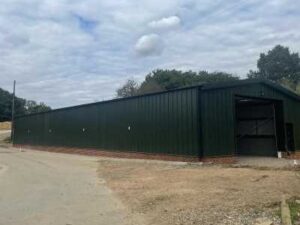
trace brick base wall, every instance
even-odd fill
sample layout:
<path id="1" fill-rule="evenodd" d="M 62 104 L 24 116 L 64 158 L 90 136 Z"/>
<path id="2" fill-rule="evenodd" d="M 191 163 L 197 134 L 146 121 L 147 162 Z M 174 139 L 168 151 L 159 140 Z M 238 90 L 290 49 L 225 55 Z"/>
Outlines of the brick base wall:
<path id="1" fill-rule="evenodd" d="M 76 154 L 90 156 L 100 156 L 105 157 L 122 158 L 139 159 L 143 159 L 164 160 L 169 161 L 192 162 L 203 162 L 220 163 L 222 164 L 227 163 L 231 164 L 236 162 L 236 158 L 233 156 L 211 157 L 201 159 L 197 157 L 182 156 L 178 156 L 161 154 L 157 154 L 130 152 L 111 151 L 95 149 L 70 148 L 64 147 L 57 147 L 24 145 L 14 145 L 14 147 L 19 148 L 38 150 L 42 151 L 62 153 L 72 154 Z"/>
<path id="2" fill-rule="evenodd" d="M 222 157 L 212 157 L 200 159 L 200 161 L 204 162 L 208 162 L 220 164 L 232 164 L 237 162 L 237 160 L 235 156 L 224 156 Z"/>
<path id="3" fill-rule="evenodd" d="M 300 151 L 297 151 L 293 152 L 289 155 L 285 156 L 285 158 L 292 159 L 300 159 Z"/>
<path id="4" fill-rule="evenodd" d="M 51 147 L 41 146 L 19 145 L 13 145 L 17 148 L 22 148 L 38 150 L 52 152 L 72 154 L 77 154 L 91 156 L 98 156 L 107 157 L 120 158 L 143 159 L 163 160 L 170 161 L 194 162 L 203 162 L 223 164 L 229 164 L 236 163 L 237 161 L 236 157 L 232 155 L 233 156 L 211 157 L 203 158 L 184 156 L 180 156 L 161 154 L 139 153 L 135 152 L 131 152 L 111 151 L 95 149 L 72 148 L 66 147 Z M 300 159 L 300 151 L 296 151 L 290 155 L 284 154 L 283 153 L 283 157 L 289 159 Z"/>
<path id="5" fill-rule="evenodd" d="M 62 153 L 73 154 L 77 154 L 89 156 L 98 156 L 107 157 L 122 158 L 141 159 L 145 159 L 162 160 L 171 161 L 194 162 L 205 162 L 218 163 L 225 164 L 223 163 L 229 164 L 237 162 L 234 156 L 220 157 L 200 158 L 196 157 L 182 156 L 178 156 L 162 154 L 153 154 L 143 153 L 131 152 L 111 151 L 95 149 L 85 149 L 79 148 L 59 147 L 40 146 L 22 145 L 14 145 L 14 147 L 19 148 L 31 149 L 36 150 L 51 152 Z"/>
<path id="6" fill-rule="evenodd" d="M 169 161 L 195 162 L 196 162 L 200 161 L 198 157 L 180 156 L 173 155 L 159 154 L 152 154 L 144 153 L 132 152 L 110 151 L 99 149 L 86 149 L 80 148 L 58 147 L 38 146 L 22 145 L 14 145 L 14 147 L 19 148 L 31 149 L 36 150 L 51 152 L 63 153 L 72 154 L 77 154 L 91 156 L 99 156 L 106 157 L 121 158 L 142 159 L 164 160 Z"/>

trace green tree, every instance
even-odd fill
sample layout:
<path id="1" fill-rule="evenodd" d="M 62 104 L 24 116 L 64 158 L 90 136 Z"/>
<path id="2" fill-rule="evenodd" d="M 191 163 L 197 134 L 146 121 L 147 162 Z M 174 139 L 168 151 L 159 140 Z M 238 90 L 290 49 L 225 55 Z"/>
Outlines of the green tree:
<path id="1" fill-rule="evenodd" d="M 39 112 L 51 110 L 51 108 L 43 103 L 37 104 L 36 102 L 17 97 L 15 97 L 15 116 L 27 114 L 35 112 Z M 5 121 L 9 121 L 11 120 L 12 100 L 13 95 L 7 91 L 0 88 L 0 122 Z"/>
<path id="2" fill-rule="evenodd" d="M 26 114 L 37 113 L 41 112 L 50 111 L 51 109 L 51 108 L 42 102 L 38 104 L 37 102 L 31 100 L 27 100 L 29 101 L 26 101 L 25 108 L 26 110 Z"/>
<path id="3" fill-rule="evenodd" d="M 138 94 L 144 94 L 149 93 L 158 92 L 166 90 L 165 88 L 161 86 L 158 82 L 152 79 L 148 80 L 150 81 L 144 82 L 142 83 L 137 91 Z"/>
<path id="4" fill-rule="evenodd" d="M 139 85 L 134 81 L 130 80 L 125 83 L 121 88 L 117 90 L 117 97 L 126 97 L 141 94 L 150 93 L 178 88 L 189 86 L 222 81 L 229 81 L 238 80 L 238 77 L 228 73 L 222 72 L 216 72 L 210 73 L 206 71 L 195 72 L 191 71 L 185 71 L 185 72 L 178 70 L 165 70 L 159 69 L 153 71 L 146 76 L 144 81 Z"/>
<path id="5" fill-rule="evenodd" d="M 261 53 L 259 58 L 257 62 L 257 66 L 258 70 L 256 71 L 250 70 L 248 74 L 248 78 L 259 78 L 268 79 L 273 81 L 287 86 L 296 91 L 298 85 L 300 81 L 300 59 L 298 53 L 291 53 L 288 47 L 284 47 L 280 45 L 278 45 L 266 53 Z"/>
<path id="6" fill-rule="evenodd" d="M 239 77 L 229 73 L 223 72 L 215 72 L 209 73 L 206 71 L 200 71 L 197 76 L 198 81 L 199 79 L 198 83 L 212 83 L 217 82 L 234 81 L 239 80 Z"/>
<path id="7" fill-rule="evenodd" d="M 168 90 L 191 85 L 195 83 L 195 78 L 197 74 L 196 72 L 188 71 L 189 72 L 184 72 L 177 70 L 163 70 L 159 69 L 154 71 L 153 71 L 147 75 L 144 82 L 142 82 L 141 86 L 145 86 L 150 83 L 154 84 L 160 87 L 159 89 L 164 90 Z"/>
<path id="8" fill-rule="evenodd" d="M 141 88 L 151 82 L 161 87 L 155 89 L 168 90 L 187 86 L 203 84 L 204 83 L 210 83 L 214 82 L 227 81 L 238 80 L 238 77 L 228 73 L 222 72 L 216 72 L 210 73 L 206 71 L 202 71 L 198 72 L 188 71 L 184 72 L 179 70 L 155 70 L 146 76 L 145 81 L 141 83 Z"/>
<path id="9" fill-rule="evenodd" d="M 138 83 L 134 80 L 132 79 L 128 79 L 124 85 L 118 89 L 117 90 L 117 97 L 128 97 L 132 96 L 137 95 L 137 94 L 139 87 Z"/>
<path id="10" fill-rule="evenodd" d="M 4 121 L 8 121 L 11 120 L 12 99 L 13 95 L 7 91 L 0 88 L 0 122 Z M 24 105 L 25 107 L 26 100 L 21 98 L 16 97 L 15 100 L 15 113 L 16 115 L 25 114 L 25 110 Z"/>

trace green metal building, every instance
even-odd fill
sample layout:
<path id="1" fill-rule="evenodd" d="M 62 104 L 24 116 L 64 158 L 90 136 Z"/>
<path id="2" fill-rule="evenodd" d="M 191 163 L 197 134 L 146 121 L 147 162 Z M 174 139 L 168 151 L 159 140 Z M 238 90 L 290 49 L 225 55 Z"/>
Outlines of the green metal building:
<path id="1" fill-rule="evenodd" d="M 231 156 L 240 155 L 276 156 L 278 151 L 287 151 L 292 152 L 300 150 L 300 97 L 292 92 L 272 82 L 261 80 L 245 80 L 240 81 L 194 86 L 168 91 L 89 104 L 53 110 L 48 112 L 16 117 L 14 144 L 25 145 L 69 147 L 99 149 L 108 151 L 131 152 L 172 155 L 198 158 Z"/>

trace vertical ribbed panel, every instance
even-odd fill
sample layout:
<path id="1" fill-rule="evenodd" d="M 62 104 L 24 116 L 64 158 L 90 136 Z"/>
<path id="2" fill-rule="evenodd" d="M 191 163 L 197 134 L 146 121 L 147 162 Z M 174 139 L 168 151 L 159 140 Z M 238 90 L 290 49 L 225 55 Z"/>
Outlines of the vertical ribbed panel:
<path id="1" fill-rule="evenodd" d="M 201 153 L 205 156 L 221 156 L 234 154 L 235 148 L 235 114 L 234 95 L 242 95 L 252 97 L 260 97 L 274 99 L 283 101 L 285 122 L 293 123 L 294 127 L 296 149 L 300 150 L 300 102 L 264 84 L 250 84 L 236 87 L 203 90 L 199 92 L 199 88 L 193 88 L 137 97 L 133 98 L 110 101 L 89 105 L 63 109 L 47 113 L 43 113 L 30 116 L 20 117 L 16 119 L 15 143 L 22 144 L 98 148 L 110 150 L 117 150 L 152 153 L 160 153 L 176 155 L 197 156 Z"/>
<path id="2" fill-rule="evenodd" d="M 200 138 L 198 126 L 198 111 L 199 107 L 198 88 L 190 88 L 181 90 L 137 97 L 133 98 L 110 101 L 89 105 L 57 110 L 47 113 L 43 113 L 30 116 L 21 117 L 16 120 L 16 128 L 15 143 L 20 144 L 27 144 L 53 146 L 65 146 L 76 147 L 97 148 L 111 150 L 153 153 L 162 153 L 176 155 L 198 156 L 200 151 L 199 141 Z"/>

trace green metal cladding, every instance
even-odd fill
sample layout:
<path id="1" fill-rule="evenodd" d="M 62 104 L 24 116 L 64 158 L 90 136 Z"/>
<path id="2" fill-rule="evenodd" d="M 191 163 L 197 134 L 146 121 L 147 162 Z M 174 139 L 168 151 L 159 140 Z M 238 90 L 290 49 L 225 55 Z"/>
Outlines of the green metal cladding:
<path id="1" fill-rule="evenodd" d="M 49 146 L 89 148 L 116 151 L 152 153 L 198 157 L 226 156 L 235 154 L 235 95 L 241 95 L 251 97 L 259 97 L 282 100 L 284 104 L 284 116 L 285 122 L 294 123 L 295 143 L 296 149 L 300 151 L 300 104 L 299 97 L 284 89 L 269 82 L 263 81 L 240 81 L 222 84 L 195 86 L 176 90 L 96 103 L 60 109 L 48 112 L 18 117 L 15 122 L 15 144 Z"/>
<path id="2" fill-rule="evenodd" d="M 238 82 L 238 85 L 224 86 L 218 87 L 217 85 L 207 86 L 202 88 L 201 97 L 201 116 L 202 142 L 203 156 L 220 156 L 235 155 L 235 97 L 237 95 L 241 95 L 249 97 L 258 97 L 283 101 L 284 115 L 285 123 L 289 122 L 294 124 L 295 144 L 296 149 L 300 151 L 300 104 L 299 97 L 291 93 L 286 90 L 276 86 L 269 82 Z"/>
<path id="3" fill-rule="evenodd" d="M 47 146 L 60 146 L 90 148 L 121 151 L 141 152 L 148 153 L 161 153 L 175 155 L 184 155 L 198 157 L 199 151 L 199 122 L 198 107 L 198 87 L 181 90 L 115 100 L 80 106 L 56 110 L 45 113 L 36 114 L 17 118 L 15 122 L 15 144 L 23 144 Z"/>

